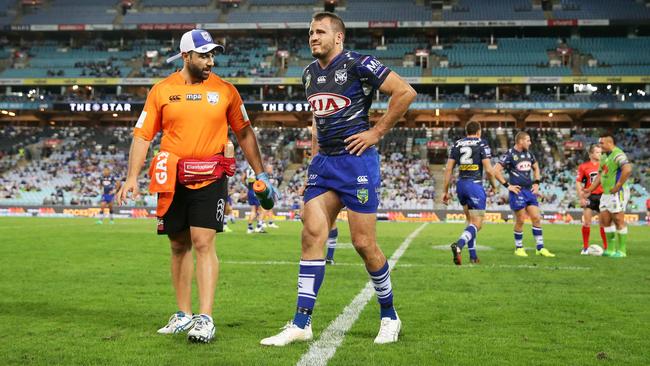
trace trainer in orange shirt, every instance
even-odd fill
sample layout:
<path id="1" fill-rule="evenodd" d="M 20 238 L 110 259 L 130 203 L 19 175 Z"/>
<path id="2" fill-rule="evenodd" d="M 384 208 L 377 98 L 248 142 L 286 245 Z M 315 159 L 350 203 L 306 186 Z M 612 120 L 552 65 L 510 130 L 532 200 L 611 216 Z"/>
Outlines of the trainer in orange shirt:
<path id="1" fill-rule="evenodd" d="M 176 178 L 176 164 L 179 159 L 219 159 L 227 142 L 228 126 L 232 129 L 247 160 L 259 179 L 266 181 L 268 187 L 272 187 L 264 173 L 259 147 L 240 96 L 235 87 L 211 72 L 216 51 L 224 52 L 224 47 L 214 43 L 208 32 L 196 29 L 185 33 L 181 38 L 179 54 L 167 60 L 183 58 L 183 68 L 153 86 L 147 98 L 143 111 L 136 124 L 129 159 L 128 176 L 117 196 L 118 204 L 124 203 L 130 194 L 133 200 L 139 196 L 137 179 L 145 160 L 150 143 L 157 133 L 162 131 L 160 153 L 152 160 L 152 186 L 158 193 L 158 233 L 168 235 L 171 247 L 171 270 L 178 310 L 157 333 L 170 334 L 188 331 L 188 340 L 208 343 L 213 339 L 215 330 L 212 318 L 212 311 L 219 267 L 214 244 L 216 232 L 221 232 L 227 191 L 227 175 L 183 186 Z M 192 247 L 196 255 L 196 276 L 199 293 L 200 312 L 192 316 L 191 293 L 193 269 Z"/>
<path id="2" fill-rule="evenodd" d="M 598 174 L 601 149 L 598 145 L 594 144 L 589 147 L 589 158 L 590 160 L 579 165 L 576 181 L 577 196 L 579 197 L 581 207 L 583 207 L 583 224 L 582 228 L 583 248 L 581 252 L 582 255 L 588 255 L 590 229 L 594 212 L 599 213 L 600 200 L 603 190 L 601 186 L 594 189 L 591 195 L 587 196 L 583 195 L 583 188 L 589 188 Z M 607 244 L 606 235 L 604 229 L 601 224 L 600 229 L 600 233 L 602 240 L 604 249 L 607 249 Z"/>

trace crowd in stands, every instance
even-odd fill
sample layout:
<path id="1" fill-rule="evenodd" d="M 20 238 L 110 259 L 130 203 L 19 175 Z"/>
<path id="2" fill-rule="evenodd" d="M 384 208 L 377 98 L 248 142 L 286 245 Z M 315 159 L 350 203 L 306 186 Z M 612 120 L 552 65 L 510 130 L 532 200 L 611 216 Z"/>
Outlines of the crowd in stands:
<path id="1" fill-rule="evenodd" d="M 131 127 L 66 127 L 52 128 L 4 126 L 0 131 L 0 139 L 10 137 L 15 145 L 0 145 L 7 148 L 0 155 L 0 190 L 0 204 L 96 205 L 101 195 L 99 180 L 103 167 L 108 167 L 117 179 L 125 179 Z M 575 173 L 578 165 L 587 160 L 586 151 L 591 143 L 596 143 L 601 129 L 583 129 L 575 130 L 551 128 L 528 129 L 533 143 L 531 150 L 538 160 L 542 174 L 539 200 L 543 210 L 578 209 L 578 204 L 575 189 Z M 419 153 L 424 129 L 397 129 L 388 134 L 385 138 L 401 138 L 406 134 L 413 142 L 412 151 L 406 151 L 406 143 L 399 149 L 380 148 L 382 176 L 381 209 L 424 209 L 441 208 L 435 193 L 435 187 L 443 182 L 434 181 L 434 166 L 442 170 L 442 165 L 430 165 L 425 156 Z M 296 141 L 311 141 L 309 128 L 256 128 L 261 148 L 265 157 L 265 166 L 282 192 L 282 199 L 277 206 L 287 208 L 299 206 L 301 189 L 306 181 L 308 156 L 296 145 Z M 627 152 L 635 167 L 630 184 L 632 193 L 630 210 L 641 210 L 648 195 L 647 187 L 650 180 L 650 150 L 637 148 L 650 143 L 650 131 L 638 129 L 621 129 L 616 132 L 617 144 Z M 494 162 L 514 143 L 515 130 L 487 128 L 482 135 L 492 147 Z M 242 176 L 248 166 L 241 152 L 237 149 L 238 168 L 236 175 L 229 180 L 230 193 L 234 206 L 247 207 L 246 188 Z M 508 198 L 504 188 L 497 193 L 488 188 L 488 209 L 507 210 Z M 136 204 L 143 206 L 155 206 L 155 197 L 147 193 L 148 178 L 144 168 L 140 180 L 140 188 L 144 195 Z M 450 145 L 464 134 L 461 128 L 450 128 L 435 132 Z M 582 141 L 585 150 L 565 151 L 562 141 Z M 44 147 L 43 140 L 58 141 L 56 146 Z M 449 209 L 461 209 L 458 201 L 453 199 Z M 159 141 L 158 137 L 152 144 L 152 150 L 156 152 Z M 453 180 L 450 189 L 454 198 L 455 187 Z"/>

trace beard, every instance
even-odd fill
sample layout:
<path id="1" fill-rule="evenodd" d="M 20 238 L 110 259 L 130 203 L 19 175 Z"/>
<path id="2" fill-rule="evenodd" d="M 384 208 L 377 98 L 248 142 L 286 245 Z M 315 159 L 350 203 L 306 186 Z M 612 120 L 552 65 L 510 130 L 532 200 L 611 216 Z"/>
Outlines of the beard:
<path id="1" fill-rule="evenodd" d="M 207 71 L 206 70 L 190 63 L 188 63 L 188 71 L 191 77 L 196 80 L 205 80 L 210 76 L 208 75 L 207 77 L 203 75 L 203 71 Z"/>

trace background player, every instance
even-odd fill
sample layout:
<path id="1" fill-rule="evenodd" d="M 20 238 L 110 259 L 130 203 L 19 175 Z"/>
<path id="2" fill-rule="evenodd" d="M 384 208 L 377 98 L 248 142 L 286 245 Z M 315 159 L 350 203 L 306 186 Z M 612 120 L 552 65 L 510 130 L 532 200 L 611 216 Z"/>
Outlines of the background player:
<path id="1" fill-rule="evenodd" d="M 263 227 L 263 218 L 264 212 L 256 195 L 253 188 L 253 184 L 255 183 L 256 177 L 255 173 L 251 167 L 248 167 L 242 177 L 242 179 L 247 189 L 247 199 L 251 209 L 248 218 L 247 234 L 256 233 L 266 233 Z M 255 229 L 252 223 L 257 222 Z"/>
<path id="2" fill-rule="evenodd" d="M 480 124 L 475 121 L 470 121 L 465 125 L 466 137 L 457 141 L 451 149 L 444 176 L 443 191 L 443 203 L 448 205 L 450 198 L 449 187 L 454 167 L 458 163 L 459 169 L 456 191 L 469 225 L 465 229 L 458 240 L 451 245 L 453 261 L 456 265 L 461 265 L 461 250 L 467 243 L 471 263 L 480 263 L 476 253 L 475 243 L 478 232 L 481 228 L 486 206 L 486 194 L 482 184 L 484 169 L 487 173 L 493 188 L 497 189 L 492 165 L 490 161 L 491 155 L 490 147 L 485 140 L 481 139 L 481 131 Z"/>
<path id="3" fill-rule="evenodd" d="M 626 257 L 626 243 L 628 230 L 624 220 L 626 207 L 630 196 L 630 192 L 627 181 L 632 172 L 632 165 L 623 151 L 615 145 L 615 137 L 608 132 L 600 136 L 599 142 L 602 152 L 598 176 L 590 187 L 584 190 L 585 194 L 591 194 L 601 183 L 603 192 L 600 204 L 600 224 L 605 227 L 608 245 L 608 249 L 602 255 L 618 258 Z"/>
<path id="4" fill-rule="evenodd" d="M 100 202 L 100 208 L 99 219 L 97 220 L 97 224 L 102 224 L 105 216 L 105 210 L 108 206 L 110 224 L 114 224 L 113 215 L 113 205 L 114 197 L 116 192 L 120 187 L 120 182 L 111 174 L 111 170 L 107 167 L 105 167 L 102 174 L 101 181 L 102 196 Z"/>
<path id="5" fill-rule="evenodd" d="M 393 305 L 393 298 L 388 261 L 376 242 L 376 214 L 379 201 L 378 190 L 381 182 L 378 151 L 374 146 L 406 112 L 416 95 L 412 87 L 397 75 L 373 57 L 344 50 L 345 26 L 340 18 L 332 13 L 324 12 L 315 14 L 310 25 L 309 44 L 315 61 L 305 68 L 302 79 L 308 102 L 313 106 L 314 124 L 318 145 L 312 144 L 312 152 L 319 152 L 312 160 L 308 170 L 308 181 L 304 197 L 304 224 L 302 232 L 302 249 L 299 271 L 297 308 L 292 322 L 279 334 L 262 340 L 263 345 L 283 346 L 295 341 L 306 341 L 312 339 L 311 318 L 319 288 L 324 278 L 325 269 L 324 246 L 329 230 L 341 209 L 347 207 L 352 243 L 364 262 L 374 286 L 380 306 L 380 330 L 374 342 L 378 344 L 396 342 L 402 325 Z M 377 89 L 390 97 L 387 111 L 371 129 L 369 122 L 368 112 Z"/>
<path id="6" fill-rule="evenodd" d="M 538 163 L 529 149 L 532 143 L 528 133 L 521 131 L 515 135 L 515 145 L 503 155 L 495 167 L 495 175 L 498 181 L 509 190 L 509 204 L 515 215 L 514 236 L 516 248 L 515 255 L 522 257 L 528 256 L 523 247 L 523 226 L 526 215 L 530 218 L 532 225 L 532 232 L 536 242 L 536 255 L 547 257 L 556 257 L 544 245 L 539 206 L 536 196 L 539 192 L 540 176 L 540 171 Z M 502 173 L 503 169 L 509 173 L 509 184 L 505 179 Z M 531 169 L 534 175 L 531 179 Z"/>
<path id="7" fill-rule="evenodd" d="M 257 208 L 263 210 L 262 225 L 266 227 L 278 229 L 279 227 L 274 221 L 275 215 L 273 209 L 267 210 L 262 209 L 259 207 Z M 278 187 L 278 180 L 273 174 L 273 165 L 269 163 L 266 166 L 266 172 L 270 180 L 274 186 Z M 264 221 L 265 220 L 268 222 L 264 223 Z"/>
<path id="8" fill-rule="evenodd" d="M 580 203 L 583 208 L 583 214 L 582 218 L 583 222 L 582 229 L 583 248 L 580 255 L 588 255 L 590 233 L 590 229 L 594 212 L 599 213 L 600 211 L 599 207 L 602 191 L 602 186 L 596 187 L 588 196 L 582 191 L 590 187 L 598 176 L 599 164 L 601 156 L 601 149 L 598 145 L 594 144 L 589 147 L 589 161 L 579 165 L 576 181 L 577 195 L 580 199 Z M 600 233 L 603 244 L 603 249 L 607 252 L 607 240 L 604 227 L 600 222 Z"/>

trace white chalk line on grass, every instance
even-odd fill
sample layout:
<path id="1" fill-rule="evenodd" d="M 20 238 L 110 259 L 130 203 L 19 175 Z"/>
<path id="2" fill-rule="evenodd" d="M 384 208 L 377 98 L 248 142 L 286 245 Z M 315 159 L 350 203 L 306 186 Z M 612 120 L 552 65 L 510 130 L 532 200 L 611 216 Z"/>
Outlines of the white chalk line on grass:
<path id="1" fill-rule="evenodd" d="M 365 306 L 372 297 L 375 291 L 372 281 L 368 281 L 365 286 L 357 296 L 344 309 L 341 314 L 324 329 L 321 334 L 319 339 L 313 342 L 307 352 L 302 356 L 297 365 L 302 366 L 326 365 L 329 360 L 333 357 L 337 349 L 341 345 L 346 333 L 352 326 L 358 318 L 361 312 Z M 402 256 L 413 240 L 428 224 L 424 223 L 408 236 L 401 244 L 388 261 L 391 268 L 395 266 L 400 257 Z"/>

